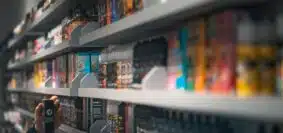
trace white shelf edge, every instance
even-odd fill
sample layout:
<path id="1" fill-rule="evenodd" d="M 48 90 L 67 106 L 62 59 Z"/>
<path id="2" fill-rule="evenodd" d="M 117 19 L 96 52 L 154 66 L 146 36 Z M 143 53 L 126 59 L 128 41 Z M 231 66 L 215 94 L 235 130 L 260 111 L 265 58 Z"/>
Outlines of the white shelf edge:
<path id="1" fill-rule="evenodd" d="M 53 95 L 69 96 L 71 96 L 71 89 L 69 88 L 35 88 L 31 89 L 23 88 L 9 88 L 8 91 L 13 92 L 21 92 L 36 93 L 42 94 Z"/>
<path id="2" fill-rule="evenodd" d="M 200 95 L 196 94 L 192 92 L 188 92 L 176 90 L 134 90 L 130 89 L 120 90 L 100 88 L 79 88 L 78 93 L 78 97 L 89 97 L 103 99 L 118 101 L 122 101 L 137 104 L 176 109 L 192 111 L 208 113 L 230 115 L 242 117 L 246 117 L 257 118 L 268 120 L 283 120 L 283 100 L 279 98 L 273 97 L 263 97 L 245 98 L 241 98 L 234 96 L 222 96 Z"/>

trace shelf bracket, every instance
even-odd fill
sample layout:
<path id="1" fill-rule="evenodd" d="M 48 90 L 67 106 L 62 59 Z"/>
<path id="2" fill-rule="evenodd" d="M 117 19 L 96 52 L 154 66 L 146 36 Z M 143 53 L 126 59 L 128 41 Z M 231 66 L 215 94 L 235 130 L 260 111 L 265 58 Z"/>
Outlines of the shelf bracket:
<path id="1" fill-rule="evenodd" d="M 73 80 L 72 79 L 70 90 L 71 88 L 70 94 L 71 92 L 70 96 L 78 96 L 78 88 L 80 88 L 80 83 L 81 79 L 86 75 L 84 74 L 80 72 L 80 73 L 77 74 Z"/>
<path id="2" fill-rule="evenodd" d="M 80 88 L 98 88 L 98 79 L 94 73 L 89 73 L 85 75 L 81 80 L 80 84 Z"/>
<path id="3" fill-rule="evenodd" d="M 153 89 L 157 90 L 161 90 L 165 89 L 167 85 L 166 86 L 167 82 L 167 75 L 165 67 L 158 67 L 156 66 L 152 68 L 146 75 L 143 79 L 142 82 L 142 89 L 148 89 L 152 90 Z"/>

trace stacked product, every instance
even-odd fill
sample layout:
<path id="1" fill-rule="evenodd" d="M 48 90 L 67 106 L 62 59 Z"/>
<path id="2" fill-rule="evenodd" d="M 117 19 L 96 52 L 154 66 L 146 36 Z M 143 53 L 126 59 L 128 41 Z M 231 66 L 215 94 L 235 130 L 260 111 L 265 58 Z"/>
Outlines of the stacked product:
<path id="1" fill-rule="evenodd" d="M 183 89 L 202 93 L 205 92 L 220 94 L 225 95 L 236 94 L 239 96 L 248 96 L 261 95 L 265 96 L 276 95 L 276 60 L 277 54 L 276 47 L 273 43 L 275 35 L 275 30 L 273 30 L 274 22 L 266 17 L 253 18 L 254 14 L 246 10 L 225 10 L 225 11 L 217 13 L 208 17 L 201 18 L 196 21 L 189 21 L 189 23 L 178 30 L 175 31 L 168 34 L 168 43 L 169 47 L 168 58 L 168 89 Z"/>
<path id="2" fill-rule="evenodd" d="M 9 83 L 9 88 L 42 88 L 46 87 L 51 88 L 49 87 L 56 88 L 65 88 L 69 87 L 73 80 L 79 73 L 86 74 L 90 73 L 95 75 L 98 74 L 99 66 L 99 52 L 73 52 L 68 54 L 60 56 L 54 59 L 35 63 L 32 68 L 28 68 L 22 71 L 13 73 L 11 79 Z M 47 81 L 52 81 L 52 84 L 47 84 L 46 85 Z"/>
<path id="3" fill-rule="evenodd" d="M 132 71 L 133 53 L 133 49 L 134 45 L 132 44 L 126 44 L 128 45 L 111 46 L 104 50 L 101 55 L 100 58 L 100 64 L 99 83 L 101 88 L 114 88 L 119 89 L 124 88 L 128 88 L 129 86 L 132 82 Z"/>
<path id="4" fill-rule="evenodd" d="M 101 27 L 115 22 L 122 18 L 130 15 L 144 8 L 144 5 L 148 5 L 145 3 L 150 0 L 99 0 L 97 4 L 98 18 L 99 23 Z"/>

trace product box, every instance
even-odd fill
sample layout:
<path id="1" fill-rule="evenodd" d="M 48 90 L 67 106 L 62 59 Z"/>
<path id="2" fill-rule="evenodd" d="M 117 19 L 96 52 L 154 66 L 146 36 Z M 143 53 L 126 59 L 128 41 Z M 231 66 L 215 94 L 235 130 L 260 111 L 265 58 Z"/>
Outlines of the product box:
<path id="1" fill-rule="evenodd" d="M 112 101 L 108 100 L 107 103 L 107 120 L 110 121 L 111 124 L 108 126 L 110 130 L 110 132 L 123 133 L 129 133 L 131 132 L 127 131 L 128 127 L 129 114 L 128 113 L 128 107 L 129 105 L 127 103 L 121 102 Z"/>
<path id="2" fill-rule="evenodd" d="M 67 63 L 68 65 L 67 59 L 67 55 L 63 55 L 59 57 L 58 58 L 58 73 L 59 87 L 65 88 L 68 87 L 68 78 L 67 76 L 68 70 Z"/>
<path id="3" fill-rule="evenodd" d="M 69 86 L 71 84 L 76 75 L 76 64 L 77 60 L 76 62 L 76 57 L 75 53 L 69 53 L 68 56 L 68 71 L 69 69 L 68 76 L 68 80 Z"/>
<path id="4" fill-rule="evenodd" d="M 39 64 L 37 63 L 35 63 L 34 66 L 33 78 L 34 86 L 35 88 L 39 88 L 40 85 L 39 84 L 40 80 L 39 75 Z"/>
<path id="5" fill-rule="evenodd" d="M 53 69 L 52 74 L 52 88 L 55 88 L 59 86 L 59 82 L 58 78 L 59 72 L 58 73 L 59 69 L 58 58 L 56 58 L 52 60 L 52 71 Z"/>
<path id="6" fill-rule="evenodd" d="M 107 88 L 117 88 L 117 81 L 118 75 L 118 71 L 117 71 L 120 65 L 121 65 L 120 62 L 111 62 L 113 63 L 108 63 L 107 66 Z"/>
<path id="7" fill-rule="evenodd" d="M 121 0 L 111 0 L 111 22 L 115 22 L 115 21 L 119 20 L 119 1 Z"/>
<path id="8" fill-rule="evenodd" d="M 106 25 L 106 1 L 104 0 L 99 0 L 97 5 L 98 11 L 98 17 L 99 19 L 98 20 L 101 27 L 104 27 L 102 26 Z"/>
<path id="9" fill-rule="evenodd" d="M 111 12 L 112 8 L 111 10 L 112 6 L 112 0 L 106 0 L 106 23 L 107 25 L 112 23 L 111 19 L 112 21 L 112 10 Z"/>
<path id="10" fill-rule="evenodd" d="M 104 64 L 100 63 L 99 68 L 99 79 L 98 77 L 99 81 L 99 87 L 102 88 L 106 88 L 107 86 L 107 64 L 106 63 Z"/>
<path id="11" fill-rule="evenodd" d="M 206 60 L 205 49 L 207 44 L 206 43 L 206 23 L 204 18 L 201 19 L 197 20 L 196 20 L 191 23 L 189 23 L 189 39 L 188 46 L 189 44 L 188 51 L 189 49 L 188 55 L 192 56 L 191 61 L 192 59 L 193 66 L 192 64 L 193 70 L 194 88 L 196 92 L 202 93 L 205 92 L 205 71 Z"/>
<path id="12" fill-rule="evenodd" d="M 134 8 L 133 6 L 134 12 L 136 12 L 143 9 L 144 7 L 144 0 L 133 0 L 134 4 L 133 3 Z"/>
<path id="13" fill-rule="evenodd" d="M 167 65 L 168 83 L 168 88 L 169 90 L 178 89 L 184 89 L 186 85 L 185 86 L 186 82 L 185 77 L 182 70 L 182 66 L 183 66 L 181 58 L 181 51 L 177 32 L 171 32 L 168 36 L 168 54 Z"/>
<path id="14" fill-rule="evenodd" d="M 59 25 L 54 28 L 49 32 L 48 33 L 48 39 L 53 41 L 52 45 L 56 46 L 57 45 L 62 43 L 62 25 L 61 24 Z"/>
<path id="15" fill-rule="evenodd" d="M 87 52 L 79 52 L 77 53 L 76 54 L 76 73 L 79 74 L 77 73 L 81 72 L 86 74 L 91 72 L 91 61 L 90 54 Z"/>
<path id="16" fill-rule="evenodd" d="M 236 48 L 235 35 L 236 31 L 235 30 L 235 25 L 236 20 L 237 12 L 231 11 L 224 11 L 224 12 L 216 14 L 210 17 L 209 16 L 208 29 L 208 39 L 209 37 L 208 47 L 209 53 L 208 51 L 209 66 L 207 76 L 208 87 L 210 91 L 214 93 L 225 94 L 230 94 L 234 92 L 235 86 L 235 70 Z"/>
<path id="17" fill-rule="evenodd" d="M 90 66 L 91 67 L 90 70 L 93 74 L 98 75 L 99 71 L 99 53 L 90 53 L 90 63 L 91 61 Z"/>

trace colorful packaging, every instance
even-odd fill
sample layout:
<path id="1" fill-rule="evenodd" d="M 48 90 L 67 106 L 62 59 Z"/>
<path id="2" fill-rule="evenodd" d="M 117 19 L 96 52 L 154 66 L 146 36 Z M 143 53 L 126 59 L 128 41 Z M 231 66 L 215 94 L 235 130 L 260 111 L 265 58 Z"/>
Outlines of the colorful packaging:
<path id="1" fill-rule="evenodd" d="M 144 0 L 133 0 L 134 4 L 133 3 L 134 8 L 133 6 L 134 12 L 135 12 L 143 9 L 144 7 Z"/>
<path id="2" fill-rule="evenodd" d="M 235 78 L 234 80 L 235 74 L 235 46 L 236 46 L 234 41 L 235 39 L 234 35 L 235 31 L 234 28 L 234 24 L 236 19 L 235 16 L 237 16 L 237 12 L 231 11 L 225 11 L 225 12 L 218 14 L 214 16 L 210 17 L 209 24 L 209 43 L 211 49 L 210 52 L 210 67 L 208 71 L 209 73 L 206 75 L 208 76 L 209 88 L 213 93 L 224 94 L 232 94 L 235 88 Z"/>
<path id="3" fill-rule="evenodd" d="M 90 60 L 91 61 L 89 53 L 85 52 L 86 53 L 82 52 L 78 52 L 80 53 L 76 53 L 76 73 L 79 74 L 77 73 L 81 72 L 86 74 L 91 72 L 91 64 Z"/>
<path id="4" fill-rule="evenodd" d="M 59 86 L 64 88 L 68 87 L 68 77 L 67 72 L 68 74 L 68 70 L 67 63 L 68 65 L 67 58 L 68 60 L 67 55 L 63 55 L 59 57 Z"/>
<path id="5" fill-rule="evenodd" d="M 185 77 L 183 73 L 182 68 L 181 54 L 180 50 L 181 51 L 179 42 L 178 38 L 178 34 L 177 32 L 173 32 L 169 34 L 167 38 L 168 38 L 168 55 L 167 64 L 168 84 L 168 88 L 169 90 L 178 89 L 184 89 L 186 84 Z"/>
<path id="6" fill-rule="evenodd" d="M 193 90 L 193 76 L 192 63 L 193 63 L 191 59 L 193 58 L 189 58 L 187 52 L 189 52 L 188 49 L 188 35 L 189 37 L 188 29 L 187 27 L 183 27 L 179 32 L 180 49 L 182 65 L 182 70 L 185 77 L 185 90 Z"/>
<path id="7" fill-rule="evenodd" d="M 275 33 L 273 25 L 274 25 L 273 21 L 263 17 L 258 23 L 256 31 L 257 39 L 262 44 L 258 46 L 258 51 L 260 59 L 259 65 L 260 77 L 260 86 L 259 90 L 261 95 L 265 96 L 269 96 L 274 95 L 276 86 L 276 56 L 277 50 L 275 45 L 273 44 L 275 39 Z"/>
<path id="8" fill-rule="evenodd" d="M 54 28 L 49 32 L 48 33 L 48 39 L 53 41 L 52 45 L 54 45 L 54 46 L 62 43 L 62 25 L 61 24 L 59 25 Z"/>
<path id="9" fill-rule="evenodd" d="M 68 83 L 71 84 L 76 75 L 76 62 L 77 62 L 76 58 L 76 54 L 74 53 L 69 53 L 68 56 L 68 72 L 69 70 L 68 77 Z"/>
<path id="10" fill-rule="evenodd" d="M 121 0 L 111 0 L 111 22 L 114 22 L 118 20 L 119 18 L 119 1 Z"/>
<path id="11" fill-rule="evenodd" d="M 106 0 L 106 23 L 107 25 L 113 23 L 111 21 L 112 17 L 112 13 L 111 9 L 112 7 L 112 3 L 111 2 L 113 1 L 109 0 Z"/>
<path id="12" fill-rule="evenodd" d="M 107 21 L 106 17 L 107 13 L 106 8 L 106 4 L 105 0 L 99 0 L 98 3 L 98 7 L 97 5 L 98 11 L 98 16 L 99 20 L 98 20 L 101 27 L 105 25 L 106 25 L 106 19 Z"/>
<path id="13" fill-rule="evenodd" d="M 83 25 L 85 25 L 87 22 L 87 20 L 84 13 L 86 13 L 83 10 L 81 5 L 79 3 L 76 8 L 75 8 L 73 13 L 72 11 L 72 16 L 69 16 L 73 18 L 67 19 L 64 21 L 63 21 L 61 25 L 62 25 L 62 34 L 63 40 L 71 40 L 71 35 L 74 29 L 75 30 L 78 26 Z"/>
<path id="14" fill-rule="evenodd" d="M 237 90 L 236 91 L 238 96 L 244 96 L 244 97 L 248 96 L 252 96 L 257 95 L 259 86 L 259 79 L 258 64 L 258 60 L 256 52 L 256 48 L 254 45 L 248 44 L 241 44 L 237 46 L 237 81 L 236 86 Z"/>
<path id="15" fill-rule="evenodd" d="M 127 111 L 125 110 L 128 110 L 128 106 L 130 106 L 126 103 L 122 102 L 110 101 L 108 99 L 107 104 L 107 120 L 110 121 L 110 125 L 109 126 L 110 132 L 121 133 L 130 133 L 126 131 L 128 122 L 128 117 L 129 115 Z"/>
<path id="16" fill-rule="evenodd" d="M 271 95 L 275 94 L 276 82 L 276 52 L 276 48 L 275 46 L 270 44 L 271 45 L 264 45 L 259 47 L 258 52 L 260 52 L 259 57 L 260 55 L 261 60 L 260 65 L 260 86 L 260 95 L 269 96 L 273 96 Z"/>
<path id="17" fill-rule="evenodd" d="M 52 71 L 53 69 L 52 74 L 52 88 L 55 88 L 59 86 L 58 73 L 59 75 L 58 70 L 58 58 L 56 58 L 52 60 Z"/>
<path id="18" fill-rule="evenodd" d="M 238 41 L 236 53 L 237 57 L 236 66 L 237 73 L 236 86 L 236 93 L 237 95 L 242 97 L 253 96 L 258 94 L 259 84 L 259 75 L 258 66 L 259 56 L 257 52 L 257 45 L 254 45 L 255 39 L 256 39 L 255 34 L 255 25 L 250 16 L 246 14 L 244 14 L 242 18 L 238 21 L 237 41 Z"/>
<path id="19" fill-rule="evenodd" d="M 124 7 L 124 16 L 128 16 L 132 14 L 133 12 L 133 0 L 123 0 L 124 2 L 123 1 Z"/>
<path id="20" fill-rule="evenodd" d="M 108 63 L 107 66 L 107 88 L 115 88 L 119 87 L 117 85 L 117 81 L 118 75 L 117 75 L 118 73 L 117 68 L 121 65 L 119 61 L 119 63 L 117 62 L 111 62 L 113 63 Z"/>
<path id="21" fill-rule="evenodd" d="M 278 52 L 279 57 L 278 55 L 277 71 L 275 72 L 277 72 L 276 81 L 276 94 L 279 96 L 283 96 L 283 50 L 282 45 L 279 51 Z"/>
<path id="22" fill-rule="evenodd" d="M 91 61 L 90 68 L 91 66 L 90 71 L 96 75 L 99 73 L 99 53 L 90 53 L 90 59 Z"/>
<path id="23" fill-rule="evenodd" d="M 195 32 L 198 38 L 197 39 L 195 43 L 196 43 L 195 50 L 196 51 L 195 54 L 195 70 L 195 91 L 198 92 L 203 93 L 205 90 L 205 80 L 206 72 L 205 68 L 206 62 L 205 52 L 206 42 L 206 23 L 204 19 L 202 19 L 196 22 L 196 27 L 198 27 L 199 28 L 195 28 Z"/>
<path id="24" fill-rule="evenodd" d="M 34 63 L 34 67 L 33 78 L 34 86 L 35 88 L 39 88 L 40 84 L 39 86 L 39 72 L 38 74 L 39 68 L 38 63 L 36 63 L 35 65 Z"/>

